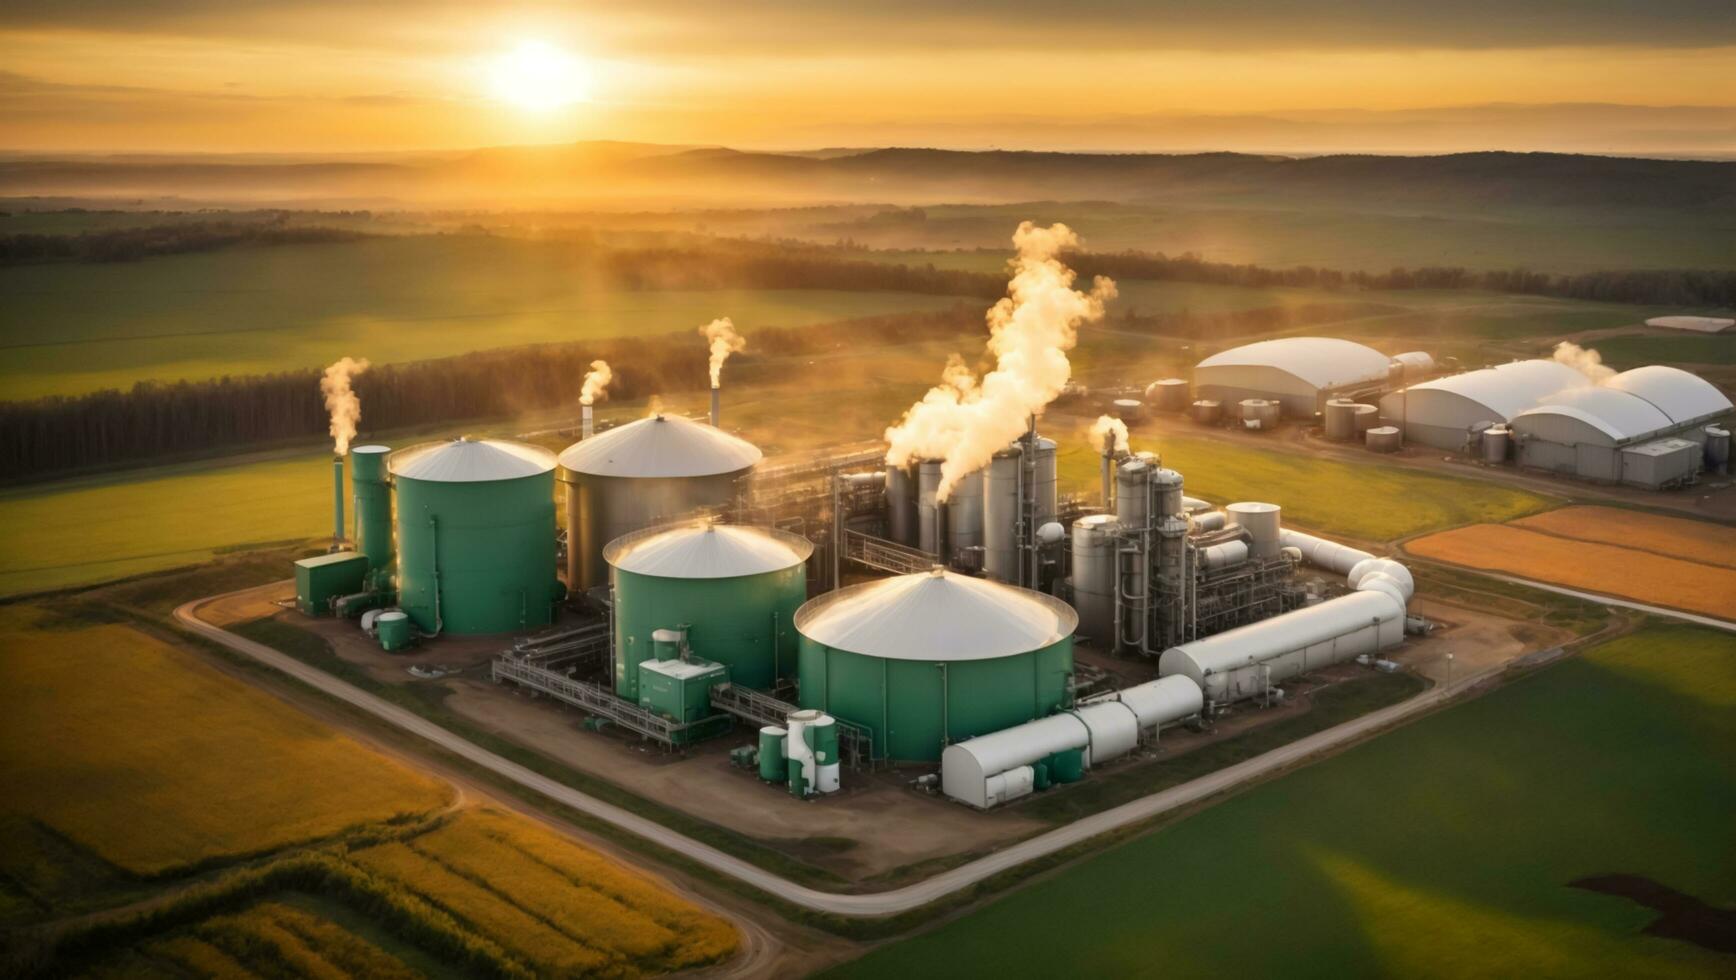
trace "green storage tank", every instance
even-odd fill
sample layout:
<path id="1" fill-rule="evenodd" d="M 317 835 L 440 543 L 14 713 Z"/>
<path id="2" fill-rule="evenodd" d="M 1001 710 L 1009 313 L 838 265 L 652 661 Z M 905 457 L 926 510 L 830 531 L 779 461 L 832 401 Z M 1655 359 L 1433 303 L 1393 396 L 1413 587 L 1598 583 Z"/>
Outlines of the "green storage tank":
<path id="1" fill-rule="evenodd" d="M 1066 784 L 1077 782 L 1084 778 L 1084 754 L 1082 749 L 1075 748 L 1053 754 L 1046 759 L 1050 777 L 1055 783 Z"/>
<path id="2" fill-rule="evenodd" d="M 685 633 L 687 647 L 698 657 L 728 665 L 732 683 L 755 689 L 769 689 L 777 679 L 795 674 L 797 645 L 792 619 L 807 598 L 806 562 L 814 546 L 802 537 L 774 529 L 705 523 L 651 529 L 630 534 L 611 542 L 605 552 L 612 577 L 616 694 L 637 701 L 638 664 L 655 656 L 655 636 L 662 630 L 679 629 Z"/>
<path id="3" fill-rule="evenodd" d="M 407 614 L 400 610 L 390 610 L 380 614 L 375 621 L 376 637 L 385 651 L 394 652 L 407 648 L 414 642 L 415 636 L 411 621 Z"/>
<path id="4" fill-rule="evenodd" d="M 729 681 L 729 669 L 725 664 L 696 660 L 679 660 L 646 660 L 638 665 L 640 706 L 684 724 L 690 724 L 715 714 L 710 704 L 710 692 L 712 687 Z"/>
<path id="5" fill-rule="evenodd" d="M 946 744 L 1031 721 L 1067 704 L 1073 667 L 1072 640 L 1078 616 L 1070 606 L 1047 595 L 937 569 L 930 572 L 900 576 L 847 587 L 807 602 L 798 613 L 800 702 L 872 731 L 875 758 L 903 761 L 937 761 Z"/>
<path id="6" fill-rule="evenodd" d="M 779 726 L 765 726 L 760 729 L 758 749 L 758 767 L 760 778 L 768 782 L 779 782 L 785 780 L 787 773 L 787 762 L 784 751 L 784 743 L 788 730 Z"/>
<path id="7" fill-rule="evenodd" d="M 485 634 L 537 628 L 549 624 L 561 592 L 557 577 L 553 473 L 556 458 L 544 449 L 508 441 L 462 439 L 408 448 L 392 454 L 388 464 L 395 485 L 399 604 L 424 633 Z"/>
<path id="8" fill-rule="evenodd" d="M 390 564 L 393 554 L 392 505 L 387 465 L 388 447 L 376 445 L 354 447 L 349 454 L 355 528 L 353 538 L 357 552 L 367 557 L 371 569 L 381 569 Z"/>
<path id="9" fill-rule="evenodd" d="M 360 592 L 368 570 L 367 558 L 355 552 L 338 552 L 296 560 L 294 564 L 298 610 L 309 616 L 331 615 L 331 601 L 338 597 Z"/>

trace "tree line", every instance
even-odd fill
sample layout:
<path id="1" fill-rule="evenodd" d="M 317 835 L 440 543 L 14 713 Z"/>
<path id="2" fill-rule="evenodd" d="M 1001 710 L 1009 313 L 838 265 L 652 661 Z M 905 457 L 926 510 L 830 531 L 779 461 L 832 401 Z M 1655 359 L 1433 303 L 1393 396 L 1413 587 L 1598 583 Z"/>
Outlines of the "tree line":
<path id="1" fill-rule="evenodd" d="M 365 236 L 361 232 L 329 227 L 219 221 L 148 226 L 59 235 L 28 233 L 0 235 L 0 266 L 54 262 L 81 262 L 104 263 L 135 261 L 154 256 L 210 251 L 246 245 L 257 246 L 348 242 Z"/>

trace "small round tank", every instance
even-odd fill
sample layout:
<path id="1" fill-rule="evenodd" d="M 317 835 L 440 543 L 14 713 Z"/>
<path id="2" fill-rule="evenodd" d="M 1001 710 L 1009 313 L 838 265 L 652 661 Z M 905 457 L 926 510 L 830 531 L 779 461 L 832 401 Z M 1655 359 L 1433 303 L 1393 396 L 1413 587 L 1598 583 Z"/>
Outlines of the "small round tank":
<path id="1" fill-rule="evenodd" d="M 1115 417 L 1126 422 L 1137 422 L 1143 419 L 1145 410 L 1144 404 L 1136 399 L 1116 399 L 1111 406 L 1111 414 Z"/>
<path id="2" fill-rule="evenodd" d="M 414 633 L 411 621 L 407 614 L 398 610 L 389 610 L 381 613 L 375 621 L 376 636 L 385 652 L 394 652 L 407 648 L 413 641 Z"/>
<path id="3" fill-rule="evenodd" d="M 1198 424 L 1215 425 L 1221 420 L 1222 414 L 1221 401 L 1210 399 L 1201 399 L 1193 402 L 1191 408 L 1192 419 Z"/>
<path id="4" fill-rule="evenodd" d="M 783 782 L 787 777 L 787 764 L 784 752 L 784 745 L 788 730 L 779 726 L 765 726 L 760 729 L 758 749 L 758 770 L 761 779 L 768 782 Z"/>
<path id="5" fill-rule="evenodd" d="M 1360 434 L 1379 425 L 1379 410 L 1377 406 L 1370 404 L 1355 404 L 1352 409 L 1355 431 Z"/>
<path id="6" fill-rule="evenodd" d="M 658 414 L 630 422 L 569 446 L 559 456 L 559 478 L 565 487 L 565 510 L 568 533 L 568 583 L 570 590 L 585 590 L 607 583 L 608 571 L 602 554 L 606 544 L 626 534 L 732 502 L 738 481 L 763 459 L 760 450 L 748 442 L 706 424 L 673 415 Z"/>
<path id="7" fill-rule="evenodd" d="M 1251 539 L 1249 545 L 1251 555 L 1256 558 L 1268 558 L 1277 556 L 1281 547 L 1281 510 L 1278 505 L 1264 502 L 1237 502 L 1225 506 L 1227 525 L 1240 527 L 1247 531 Z"/>
<path id="8" fill-rule="evenodd" d="M 1144 393 L 1145 402 L 1156 411 L 1167 412 L 1177 412 L 1185 410 L 1189 403 L 1189 386 L 1186 380 L 1179 378 L 1165 378 L 1148 385 Z"/>
<path id="9" fill-rule="evenodd" d="M 1481 438 L 1482 458 L 1486 463 L 1497 464 L 1504 463 L 1509 455 L 1510 433 L 1506 425 L 1496 424 L 1482 431 Z"/>
<path id="10" fill-rule="evenodd" d="M 1385 453 L 1397 452 L 1402 446 L 1402 432 L 1397 426 L 1378 426 L 1368 430 L 1365 434 L 1366 447 L 1371 451 Z"/>
<path id="11" fill-rule="evenodd" d="M 387 464 L 395 486 L 400 605 L 419 629 L 426 633 L 483 634 L 529 629 L 549 625 L 561 591 L 555 572 L 554 455 L 538 447 L 502 440 L 461 439 L 406 448 L 391 455 Z"/>
<path id="12" fill-rule="evenodd" d="M 1348 442 L 1355 438 L 1356 432 L 1354 415 L 1355 403 L 1349 399 L 1335 398 L 1325 402 L 1323 422 L 1324 434 L 1328 440 L 1339 442 Z"/>
<path id="13" fill-rule="evenodd" d="M 1705 442 L 1704 451 L 1706 468 L 1718 474 L 1725 474 L 1729 468 L 1731 449 L 1731 432 L 1725 425 L 1711 424 L 1704 427 Z"/>

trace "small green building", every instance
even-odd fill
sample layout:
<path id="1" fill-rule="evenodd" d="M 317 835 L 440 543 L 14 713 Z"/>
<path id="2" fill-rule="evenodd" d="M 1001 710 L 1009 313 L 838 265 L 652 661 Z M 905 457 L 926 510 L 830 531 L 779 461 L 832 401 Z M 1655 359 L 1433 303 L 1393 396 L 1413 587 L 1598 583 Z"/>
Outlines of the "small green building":
<path id="1" fill-rule="evenodd" d="M 638 665 L 640 706 L 684 724 L 697 722 L 714 714 L 710 704 L 710 691 L 716 685 L 730 682 L 729 668 L 723 664 L 704 661 L 703 660 L 647 660 Z"/>
<path id="2" fill-rule="evenodd" d="M 369 568 L 368 557 L 358 553 L 345 551 L 301 559 L 294 562 L 297 604 L 299 611 L 310 616 L 322 616 L 331 614 L 331 600 L 361 591 Z"/>

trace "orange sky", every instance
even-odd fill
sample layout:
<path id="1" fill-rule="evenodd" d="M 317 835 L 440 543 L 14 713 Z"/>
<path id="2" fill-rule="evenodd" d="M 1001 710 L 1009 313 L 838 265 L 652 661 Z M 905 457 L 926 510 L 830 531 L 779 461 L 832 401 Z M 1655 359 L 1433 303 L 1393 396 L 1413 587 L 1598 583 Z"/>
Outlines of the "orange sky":
<path id="1" fill-rule="evenodd" d="M 1726 0 L 1549 0 L 1426 2 L 1419 0 L 1339 0 L 1326 4 L 1245 0 L 1233 5 L 1085 0 L 1065 7 L 1009 0 L 960 11 L 899 0 L 870 4 L 745 0 L 729 5 L 670 0 L 622 4 L 501 5 L 488 3 L 163 0 L 8 1 L 0 7 L 0 145 L 12 150 L 370 151 L 601 139 L 787 148 L 886 144 L 1123 149 L 1305 149 L 1310 141 L 1380 149 L 1573 147 L 1719 153 L 1736 151 L 1736 21 Z M 525 41 L 545 42 L 579 58 L 590 78 L 590 100 L 539 112 L 500 101 L 490 89 L 489 61 Z M 1418 115 L 1413 109 L 1508 106 Z M 1656 116 L 1613 107 L 1675 107 Z"/>

